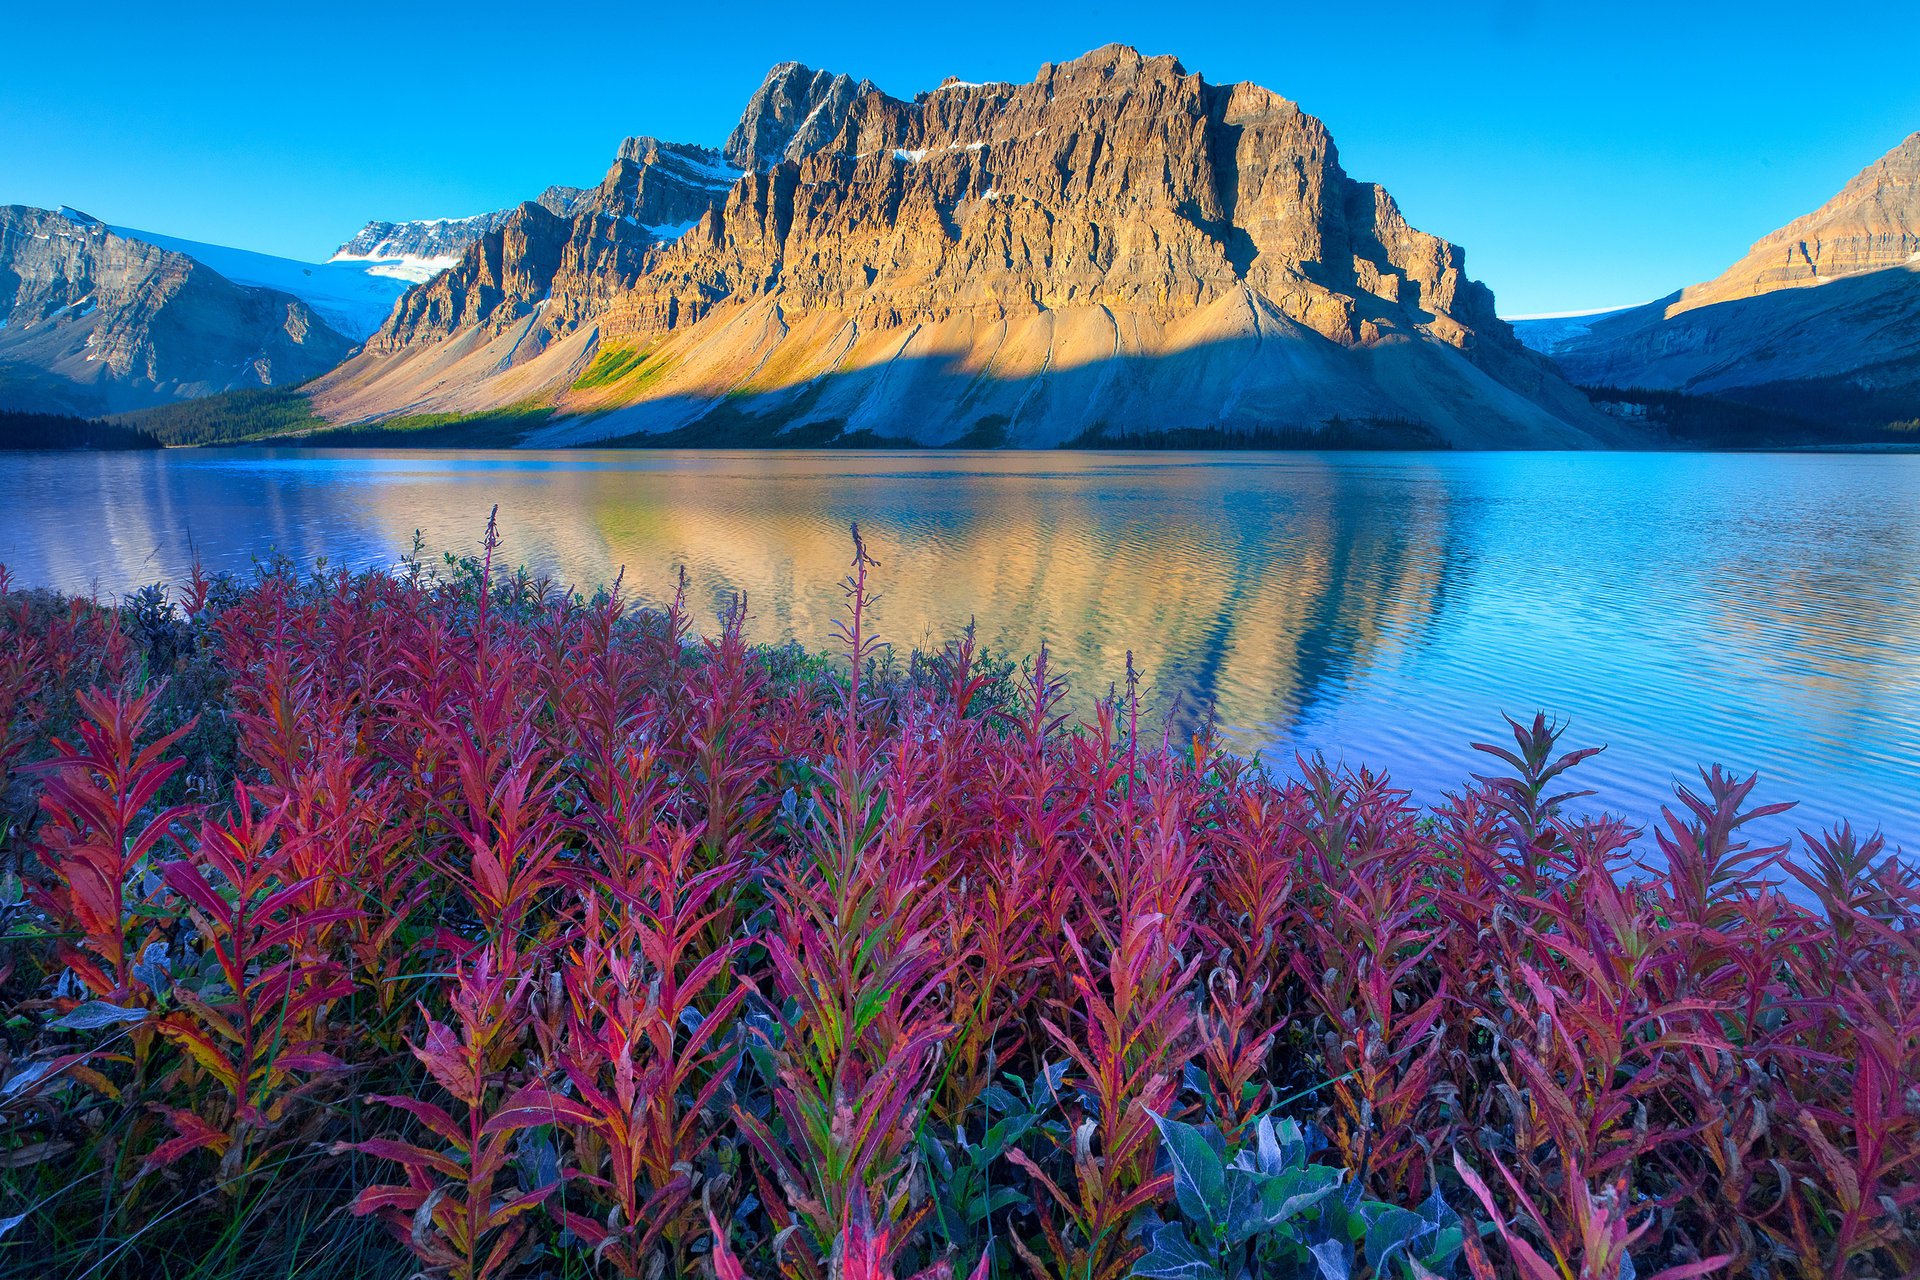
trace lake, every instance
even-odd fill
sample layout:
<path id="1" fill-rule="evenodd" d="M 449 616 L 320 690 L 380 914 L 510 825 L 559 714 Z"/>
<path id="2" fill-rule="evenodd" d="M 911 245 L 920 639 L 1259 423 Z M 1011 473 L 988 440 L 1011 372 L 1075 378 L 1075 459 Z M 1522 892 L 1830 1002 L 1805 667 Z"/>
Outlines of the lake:
<path id="1" fill-rule="evenodd" d="M 1581 772 L 1607 805 L 1643 823 L 1698 763 L 1762 773 L 1758 798 L 1802 801 L 1778 832 L 1848 817 L 1920 852 L 1920 456 L 1844 454 L 1290 454 L 470 452 L 175 450 L 158 453 L 0 455 L 0 557 L 20 583 L 114 596 L 147 582 L 180 580 L 196 551 L 209 570 L 240 570 L 273 553 L 355 567 L 393 564 L 420 529 L 430 550 L 475 548 L 490 507 L 499 504 L 505 557 L 590 588 L 625 570 L 629 592 L 658 603 L 684 564 L 704 618 L 745 590 L 755 637 L 827 644 L 856 518 L 881 564 L 875 621 L 899 645 L 938 643 L 973 619 L 993 649 L 1025 655 L 1044 640 L 1084 695 L 1105 692 L 1132 650 L 1153 702 L 1184 728 L 1212 707 L 1231 742 L 1286 764 L 1300 750 L 1384 768 L 1426 800 L 1481 765 L 1468 742 L 1506 737 L 1499 715 L 1542 709 L 1573 722 L 1569 743 L 1610 745 Z"/>

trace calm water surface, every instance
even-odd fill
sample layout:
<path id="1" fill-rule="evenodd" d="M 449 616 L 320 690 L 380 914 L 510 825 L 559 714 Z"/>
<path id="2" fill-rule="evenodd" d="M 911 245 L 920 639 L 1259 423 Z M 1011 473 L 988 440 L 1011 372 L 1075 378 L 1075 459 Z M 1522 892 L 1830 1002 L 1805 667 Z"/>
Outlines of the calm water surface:
<path id="1" fill-rule="evenodd" d="M 156 454 L 0 455 L 0 558 L 21 582 L 110 595 L 182 575 L 195 547 L 209 568 L 242 570 L 271 552 L 353 566 L 390 565 L 421 529 L 430 549 L 472 549 L 491 505 L 499 503 L 507 555 L 577 584 L 599 585 L 624 567 L 629 589 L 658 601 L 682 564 L 709 612 L 743 589 L 758 637 L 827 641 L 856 518 L 882 563 L 877 623 L 902 645 L 947 638 L 972 617 L 992 647 L 1025 654 L 1045 639 L 1083 691 L 1105 691 L 1131 648 L 1158 704 L 1186 720 L 1210 703 L 1236 743 L 1286 759 L 1300 749 L 1384 767 L 1426 799 L 1477 765 L 1467 741 L 1501 733 L 1500 712 L 1571 717 L 1577 742 L 1611 744 L 1584 772 L 1609 806 L 1644 821 L 1696 763 L 1761 771 L 1763 798 L 1800 798 L 1794 826 L 1851 817 L 1920 852 L 1920 456 L 1612 454 L 1138 455 L 1062 454 L 421 453 L 179 450 Z"/>

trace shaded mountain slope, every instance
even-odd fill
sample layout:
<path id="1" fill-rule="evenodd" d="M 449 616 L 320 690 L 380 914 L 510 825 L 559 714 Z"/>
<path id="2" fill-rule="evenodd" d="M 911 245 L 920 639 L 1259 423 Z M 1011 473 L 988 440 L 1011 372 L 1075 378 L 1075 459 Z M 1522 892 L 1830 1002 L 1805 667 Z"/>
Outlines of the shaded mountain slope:
<path id="1" fill-rule="evenodd" d="M 83 213 L 0 206 L 0 407 L 89 414 L 127 410 L 230 389 L 301 382 L 337 364 L 354 345 L 300 299 L 279 290 L 240 286 L 188 256 L 123 236 Z"/>
<path id="2" fill-rule="evenodd" d="M 1718 397 L 1783 411 L 1835 426 L 1869 426 L 1920 416 L 1920 133 L 1916 133 L 1861 173 L 1823 207 L 1764 238 L 1720 277 L 1645 306 L 1594 320 L 1585 331 L 1555 345 L 1553 358 L 1570 379 L 1583 385 L 1666 390 Z"/>

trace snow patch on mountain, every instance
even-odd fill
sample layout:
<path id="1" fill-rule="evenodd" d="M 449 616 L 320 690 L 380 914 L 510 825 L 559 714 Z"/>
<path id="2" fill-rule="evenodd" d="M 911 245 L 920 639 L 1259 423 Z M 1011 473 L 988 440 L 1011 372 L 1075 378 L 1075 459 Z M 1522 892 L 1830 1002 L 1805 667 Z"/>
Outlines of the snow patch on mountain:
<path id="1" fill-rule="evenodd" d="M 1643 304 L 1629 306 L 1503 317 L 1512 326 L 1516 338 L 1525 346 L 1541 354 L 1552 355 L 1570 342 L 1589 333 L 1594 322 L 1623 313 Z"/>
<path id="2" fill-rule="evenodd" d="M 111 227 L 113 232 L 191 257 L 236 284 L 276 289 L 301 299 L 339 332 L 356 341 L 363 341 L 387 318 L 400 295 L 410 286 L 411 279 L 375 272 L 359 261 L 312 263 L 129 228 Z"/>
<path id="3" fill-rule="evenodd" d="M 458 263 L 460 259 L 458 254 L 427 256 L 403 253 L 362 255 L 338 252 L 329 260 L 329 264 L 355 264 L 372 276 L 388 277 L 411 284 L 425 282 Z"/>

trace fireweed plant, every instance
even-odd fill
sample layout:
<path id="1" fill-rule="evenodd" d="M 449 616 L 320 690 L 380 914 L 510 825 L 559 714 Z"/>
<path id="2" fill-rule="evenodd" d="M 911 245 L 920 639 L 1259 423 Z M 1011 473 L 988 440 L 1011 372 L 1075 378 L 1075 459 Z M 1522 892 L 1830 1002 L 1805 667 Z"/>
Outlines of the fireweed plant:
<path id="1" fill-rule="evenodd" d="M 1490 768 L 1428 811 L 1379 775 L 1302 759 L 1286 778 L 1195 739 L 1146 735 L 1133 673 L 1081 723 L 1045 651 L 1020 668 L 982 653 L 972 635 L 901 661 L 870 630 L 876 564 L 857 535 L 836 652 L 749 645 L 742 599 L 701 638 L 681 579 L 663 609 L 633 607 L 618 584 L 587 598 L 498 566 L 492 526 L 480 556 L 360 575 L 281 563 L 106 605 L 0 586 L 0 1272 L 40 1276 L 793 1277 L 797 1280 L 1450 1277 L 1588 1280 L 1715 1275 L 1831 1280 L 1920 1275 L 1920 871 L 1852 828 L 1803 835 L 1799 849 L 1752 840 L 1754 780 L 1708 769 L 1641 832 L 1573 805 L 1582 759 L 1541 716 L 1483 748 Z"/>

